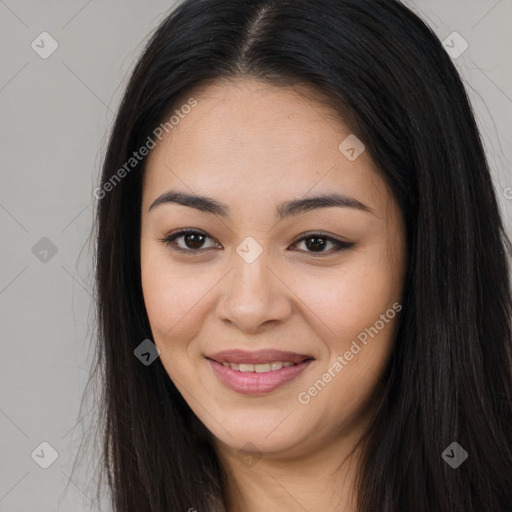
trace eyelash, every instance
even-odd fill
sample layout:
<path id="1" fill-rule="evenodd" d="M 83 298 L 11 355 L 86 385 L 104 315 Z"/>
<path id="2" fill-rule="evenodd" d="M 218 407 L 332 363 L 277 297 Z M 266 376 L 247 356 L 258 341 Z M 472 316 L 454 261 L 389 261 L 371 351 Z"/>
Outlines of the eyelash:
<path id="1" fill-rule="evenodd" d="M 305 240 L 316 238 L 320 238 L 337 246 L 329 251 L 323 251 L 315 253 L 314 251 L 300 251 L 302 252 L 306 252 L 315 257 L 329 256 L 329 255 L 353 248 L 355 244 L 351 242 L 343 242 L 327 235 L 316 232 L 312 232 L 295 241 L 293 245 L 297 244 Z M 207 238 L 211 238 L 202 231 L 191 229 L 179 231 L 159 240 L 161 242 L 172 250 L 178 252 L 194 256 L 214 248 L 213 246 L 205 249 L 185 249 L 176 245 L 176 240 L 186 235 L 193 234 L 201 235 Z"/>

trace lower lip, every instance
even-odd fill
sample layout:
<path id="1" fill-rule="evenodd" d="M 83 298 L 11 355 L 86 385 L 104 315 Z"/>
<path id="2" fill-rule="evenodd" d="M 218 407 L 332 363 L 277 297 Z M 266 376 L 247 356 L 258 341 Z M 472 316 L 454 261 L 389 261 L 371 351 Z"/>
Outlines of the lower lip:
<path id="1" fill-rule="evenodd" d="M 272 370 L 268 372 L 256 373 L 258 372 L 240 372 L 208 358 L 208 361 L 215 372 L 220 381 L 229 388 L 236 392 L 248 395 L 256 395 L 268 393 L 276 389 L 283 384 L 297 377 L 313 360 L 304 361 L 293 366 L 285 367 L 278 370 Z"/>

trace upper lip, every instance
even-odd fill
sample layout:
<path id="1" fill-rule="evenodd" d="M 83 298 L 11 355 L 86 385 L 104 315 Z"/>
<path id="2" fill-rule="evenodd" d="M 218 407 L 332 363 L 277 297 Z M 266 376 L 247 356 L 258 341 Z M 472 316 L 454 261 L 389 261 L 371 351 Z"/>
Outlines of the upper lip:
<path id="1" fill-rule="evenodd" d="M 299 363 L 305 360 L 312 359 L 312 357 L 307 355 L 271 349 L 267 349 L 255 351 L 248 351 L 235 349 L 221 351 L 205 357 L 209 359 L 219 362 L 256 364 L 267 363 L 275 361 Z"/>

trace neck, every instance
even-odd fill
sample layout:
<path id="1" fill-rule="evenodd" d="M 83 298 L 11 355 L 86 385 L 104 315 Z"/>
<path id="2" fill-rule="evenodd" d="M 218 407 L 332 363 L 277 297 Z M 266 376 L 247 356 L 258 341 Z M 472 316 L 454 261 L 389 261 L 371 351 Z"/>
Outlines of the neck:
<path id="1" fill-rule="evenodd" d="M 218 452 L 227 470 L 228 480 L 228 505 L 227 512 L 283 512 L 304 512 L 304 510 L 321 510 L 325 512 L 355 512 L 357 508 L 354 485 L 360 454 L 360 450 L 353 450 L 358 438 L 358 433 L 354 432 L 346 436 L 334 440 L 320 449 L 311 447 L 298 453 L 298 449 L 278 453 L 250 454 L 217 442 Z"/>

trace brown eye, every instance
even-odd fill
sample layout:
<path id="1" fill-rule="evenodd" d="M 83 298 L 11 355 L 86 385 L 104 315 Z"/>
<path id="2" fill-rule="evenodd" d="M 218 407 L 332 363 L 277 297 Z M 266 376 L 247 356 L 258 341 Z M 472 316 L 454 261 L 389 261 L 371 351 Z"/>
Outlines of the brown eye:
<path id="1" fill-rule="evenodd" d="M 356 244 L 347 242 L 343 242 L 326 235 L 319 233 L 314 233 L 306 236 L 297 241 L 296 244 L 303 243 L 306 248 L 305 252 L 309 252 L 316 255 L 327 255 L 352 248 Z"/>
<path id="2" fill-rule="evenodd" d="M 308 250 L 310 250 L 314 252 L 322 252 L 325 248 L 328 242 L 325 238 L 314 236 L 316 237 L 310 237 L 306 239 L 305 238 L 305 243 Z"/>
<path id="3" fill-rule="evenodd" d="M 160 241 L 175 251 L 192 254 L 200 254 L 207 250 L 215 248 L 222 249 L 222 246 L 202 231 L 190 230 L 181 230 L 168 236 Z M 327 256 L 354 247 L 355 243 L 343 242 L 332 237 L 319 233 L 313 233 L 299 239 L 294 245 L 304 243 L 305 249 L 298 249 L 302 252 L 308 253 L 314 256 Z M 208 247 L 204 244 L 209 240 L 213 241 Z"/>
<path id="4" fill-rule="evenodd" d="M 216 246 L 220 248 L 220 244 L 214 244 L 207 247 L 204 245 L 206 240 L 211 239 L 203 232 L 192 230 L 182 230 L 160 240 L 165 244 L 174 250 L 178 251 L 191 253 L 196 252 L 202 252 L 202 250 L 210 249 Z"/>
<path id="5" fill-rule="evenodd" d="M 204 243 L 205 237 L 205 236 L 200 234 L 194 233 L 188 233 L 190 234 L 183 235 L 183 239 L 186 246 L 190 249 L 200 249 Z"/>

